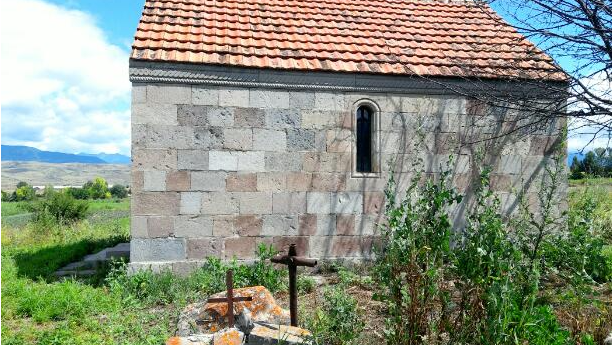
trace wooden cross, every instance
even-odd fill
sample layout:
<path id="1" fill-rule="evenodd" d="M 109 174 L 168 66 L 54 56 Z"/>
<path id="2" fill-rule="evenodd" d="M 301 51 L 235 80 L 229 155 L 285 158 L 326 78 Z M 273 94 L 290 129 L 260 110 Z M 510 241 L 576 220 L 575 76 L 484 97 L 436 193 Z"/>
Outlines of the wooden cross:
<path id="1" fill-rule="evenodd" d="M 271 258 L 271 262 L 281 264 L 287 265 L 289 270 L 289 283 L 290 305 L 291 326 L 297 326 L 297 266 L 304 266 L 313 267 L 317 265 L 317 260 L 297 256 L 296 248 L 296 244 L 291 244 L 288 251 L 288 255 L 278 255 Z"/>
<path id="2" fill-rule="evenodd" d="M 233 297 L 233 270 L 229 269 L 226 273 L 226 279 L 227 293 L 226 297 L 214 298 L 209 298 L 206 302 L 213 303 L 218 303 L 227 302 L 228 306 L 227 316 L 228 320 L 228 325 L 231 329 L 234 325 L 234 317 L 233 302 L 249 301 L 253 300 L 251 296 L 241 297 Z"/>

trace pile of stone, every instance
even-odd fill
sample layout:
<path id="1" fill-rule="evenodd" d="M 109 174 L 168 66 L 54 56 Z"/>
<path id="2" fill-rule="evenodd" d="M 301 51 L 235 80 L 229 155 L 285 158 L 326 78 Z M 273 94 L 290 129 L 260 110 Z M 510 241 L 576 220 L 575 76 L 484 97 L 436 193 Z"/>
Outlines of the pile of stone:
<path id="1" fill-rule="evenodd" d="M 168 339 L 166 345 L 239 345 L 243 344 L 258 345 L 286 344 L 290 345 L 303 344 L 310 336 L 309 331 L 296 327 L 288 326 L 290 319 L 289 312 L 278 306 L 272 294 L 263 286 L 256 286 L 232 290 L 235 297 L 251 297 L 251 301 L 234 302 L 235 327 L 228 327 L 228 304 L 223 302 L 202 302 L 189 305 L 184 309 L 179 318 L 177 336 Z M 221 292 L 210 297 L 217 298 L 226 297 L 226 292 Z"/>

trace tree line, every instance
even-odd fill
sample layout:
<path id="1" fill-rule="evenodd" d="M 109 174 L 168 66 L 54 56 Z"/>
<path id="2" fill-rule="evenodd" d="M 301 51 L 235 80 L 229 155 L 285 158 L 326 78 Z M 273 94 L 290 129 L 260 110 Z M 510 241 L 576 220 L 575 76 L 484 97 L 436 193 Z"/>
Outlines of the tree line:
<path id="1" fill-rule="evenodd" d="M 128 197 L 128 187 L 118 184 L 116 184 L 109 188 L 107 181 L 103 177 L 98 177 L 91 181 L 91 180 L 85 183 L 82 188 L 74 187 L 68 187 L 64 189 L 64 192 L 74 198 L 79 200 L 96 199 L 105 199 L 116 198 L 120 199 Z M 2 201 L 10 202 L 25 201 L 32 201 L 36 199 L 36 191 L 34 187 L 25 182 L 21 181 L 16 186 L 16 190 L 11 193 L 2 191 Z M 50 194 L 53 190 L 53 186 L 46 186 L 43 195 Z"/>
<path id="2" fill-rule="evenodd" d="M 570 179 L 581 179 L 587 177 L 612 177 L 612 148 L 597 148 L 587 153 L 581 161 L 574 155 L 570 168 Z"/>

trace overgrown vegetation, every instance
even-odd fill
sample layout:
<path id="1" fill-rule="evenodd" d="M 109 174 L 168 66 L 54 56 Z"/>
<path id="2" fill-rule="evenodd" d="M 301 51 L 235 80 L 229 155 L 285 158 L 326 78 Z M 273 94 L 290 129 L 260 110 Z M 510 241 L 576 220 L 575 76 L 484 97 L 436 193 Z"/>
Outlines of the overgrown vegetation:
<path id="1" fill-rule="evenodd" d="M 360 314 L 357 309 L 357 302 L 351 295 L 346 292 L 347 284 L 341 283 L 333 286 L 325 288 L 323 295 L 323 302 L 305 321 L 305 327 L 311 331 L 312 337 L 308 340 L 314 345 L 343 345 L 354 344 L 364 327 L 364 322 Z"/>
<path id="2" fill-rule="evenodd" d="M 436 180 L 430 179 L 422 184 L 420 175 L 414 178 L 405 199 L 397 201 L 392 179 L 387 190 L 387 202 L 386 216 L 388 224 L 382 231 L 383 246 L 375 268 L 375 275 L 379 288 L 377 299 L 384 302 L 388 310 L 385 335 L 388 344 L 518 344 L 568 344 L 576 342 L 589 343 L 589 339 L 603 341 L 605 323 L 593 324 L 589 331 L 600 335 L 594 336 L 581 330 L 570 332 L 558 322 L 551 303 L 546 303 L 542 298 L 542 284 L 554 274 L 557 279 L 563 279 L 563 286 L 570 286 L 575 296 L 585 290 L 583 285 L 610 282 L 610 263 L 603 253 L 604 240 L 600 233 L 594 230 L 593 212 L 597 206 L 587 198 L 581 198 L 581 205 L 569 212 L 569 236 L 565 230 L 566 215 L 560 212 L 554 203 L 562 171 L 560 158 L 555 165 L 547 167 L 538 195 L 539 204 L 535 213 L 525 201 L 518 218 L 506 223 L 501 216 L 499 201 L 488 188 L 490 174 L 486 169 L 481 173 L 480 187 L 476 189 L 475 204 L 466 219 L 464 231 L 453 236 L 449 210 L 462 200 L 449 183 L 449 174 L 445 172 Z"/>

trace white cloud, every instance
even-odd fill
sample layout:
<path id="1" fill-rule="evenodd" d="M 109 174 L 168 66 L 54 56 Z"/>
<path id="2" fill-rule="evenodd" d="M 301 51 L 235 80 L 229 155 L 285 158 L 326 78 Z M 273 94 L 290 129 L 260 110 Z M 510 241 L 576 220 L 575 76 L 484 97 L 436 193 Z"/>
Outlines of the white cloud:
<path id="1" fill-rule="evenodd" d="M 7 144 L 22 144 L 44 149 L 68 152 L 119 152 L 129 155 L 130 145 L 130 118 L 129 107 L 130 85 L 128 77 L 128 51 L 110 43 L 101 29 L 97 27 L 94 18 L 85 12 L 71 10 L 39 0 L 13 0 L 2 2 L 0 13 L 0 29 L 2 33 L 2 44 L 0 48 L 0 63 L 2 115 L 2 143 Z"/>

